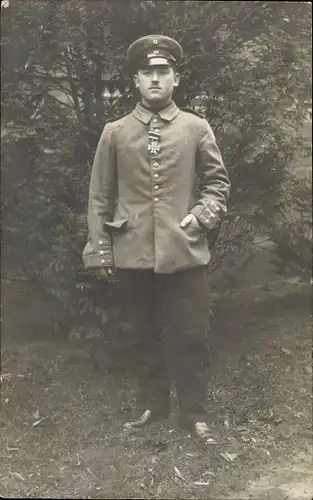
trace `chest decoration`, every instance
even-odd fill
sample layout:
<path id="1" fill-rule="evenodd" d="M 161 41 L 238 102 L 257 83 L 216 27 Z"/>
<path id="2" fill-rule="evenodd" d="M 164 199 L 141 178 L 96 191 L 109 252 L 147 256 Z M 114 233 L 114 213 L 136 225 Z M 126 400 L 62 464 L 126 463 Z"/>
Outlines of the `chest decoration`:
<path id="1" fill-rule="evenodd" d="M 148 143 L 148 152 L 152 155 L 157 155 L 160 151 L 160 140 L 161 134 L 152 130 L 149 130 L 148 135 L 149 138 Z"/>

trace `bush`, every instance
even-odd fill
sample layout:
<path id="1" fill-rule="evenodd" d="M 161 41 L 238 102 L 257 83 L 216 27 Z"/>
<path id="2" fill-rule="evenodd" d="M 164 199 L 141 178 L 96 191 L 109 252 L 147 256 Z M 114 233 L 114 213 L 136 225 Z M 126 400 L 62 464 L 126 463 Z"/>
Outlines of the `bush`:
<path id="1" fill-rule="evenodd" d="M 236 272 L 252 258 L 254 235 L 265 234 L 277 243 L 277 251 L 283 261 L 296 263 L 297 269 L 306 269 L 307 236 L 303 239 L 307 222 L 307 203 L 302 206 L 301 219 L 289 219 L 290 205 L 298 205 L 298 197 L 290 194 L 296 187 L 284 182 L 288 175 L 287 168 L 303 141 L 298 131 L 304 120 L 310 103 L 311 41 L 310 7 L 307 3 L 237 2 L 193 2 L 121 1 L 86 2 L 78 0 L 58 3 L 50 2 L 11 0 L 8 8 L 3 9 L 2 51 L 3 59 L 3 125 L 2 172 L 4 181 L 3 202 L 4 275 L 28 277 L 64 303 L 73 319 L 99 312 L 97 284 L 83 269 L 81 255 L 87 237 L 86 214 L 90 170 L 98 138 L 107 120 L 131 110 L 137 97 L 123 66 L 127 46 L 137 37 L 152 32 L 162 32 L 181 41 L 185 50 L 181 84 L 175 98 L 178 105 L 190 105 L 199 93 L 207 96 L 203 110 L 214 130 L 232 181 L 232 190 L 228 218 L 216 243 L 210 270 L 215 276 L 216 289 L 221 291 L 237 282 Z M 280 206 L 280 223 L 274 217 L 283 184 L 287 198 Z M 112 303 L 109 289 L 99 309 Z"/>

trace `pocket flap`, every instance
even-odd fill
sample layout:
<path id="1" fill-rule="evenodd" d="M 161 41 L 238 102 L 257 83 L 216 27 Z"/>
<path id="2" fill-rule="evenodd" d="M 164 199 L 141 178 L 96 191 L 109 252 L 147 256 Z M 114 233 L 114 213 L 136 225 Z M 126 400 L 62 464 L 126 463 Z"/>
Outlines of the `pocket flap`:
<path id="1" fill-rule="evenodd" d="M 104 224 L 105 226 L 117 229 L 119 229 L 123 227 L 128 223 L 128 219 L 119 219 L 119 220 L 108 222 L 104 222 Z"/>

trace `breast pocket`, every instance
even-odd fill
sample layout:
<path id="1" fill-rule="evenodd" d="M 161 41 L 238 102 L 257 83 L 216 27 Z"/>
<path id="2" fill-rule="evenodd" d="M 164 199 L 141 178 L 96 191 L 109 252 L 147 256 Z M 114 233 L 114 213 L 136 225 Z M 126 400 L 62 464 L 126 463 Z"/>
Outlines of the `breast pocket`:
<path id="1" fill-rule="evenodd" d="M 194 139 L 193 134 L 194 136 L 193 130 L 185 129 L 170 129 L 164 131 L 161 135 L 160 147 L 162 160 L 171 163 L 176 164 L 182 170 L 194 164 L 197 150 L 197 144 Z M 171 127 L 170 123 L 169 127 Z"/>

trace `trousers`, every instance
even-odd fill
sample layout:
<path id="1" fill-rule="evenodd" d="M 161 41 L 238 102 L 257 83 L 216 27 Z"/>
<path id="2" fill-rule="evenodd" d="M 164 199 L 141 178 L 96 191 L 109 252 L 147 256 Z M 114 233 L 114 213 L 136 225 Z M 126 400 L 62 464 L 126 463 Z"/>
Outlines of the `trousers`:
<path id="1" fill-rule="evenodd" d="M 170 403 L 171 381 L 175 383 L 181 421 L 188 426 L 205 419 L 208 384 L 209 352 L 209 291 L 207 270 L 205 265 L 171 274 L 158 274 L 151 270 L 117 270 L 120 283 L 121 311 L 130 333 L 130 346 L 136 365 L 139 392 L 138 399 L 143 409 L 150 409 L 156 414 L 167 416 L 170 412 Z"/>

